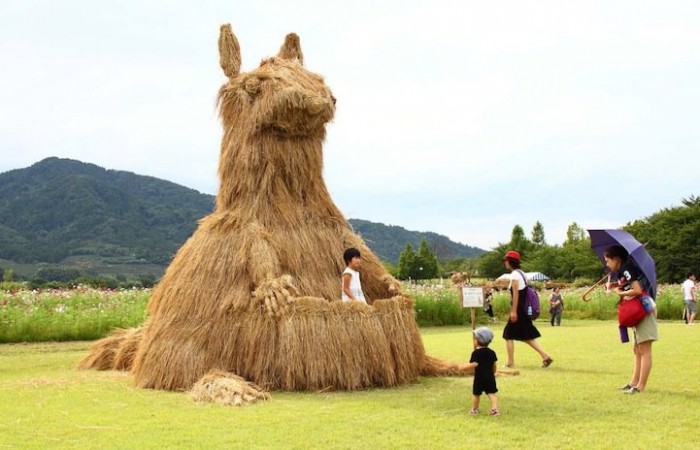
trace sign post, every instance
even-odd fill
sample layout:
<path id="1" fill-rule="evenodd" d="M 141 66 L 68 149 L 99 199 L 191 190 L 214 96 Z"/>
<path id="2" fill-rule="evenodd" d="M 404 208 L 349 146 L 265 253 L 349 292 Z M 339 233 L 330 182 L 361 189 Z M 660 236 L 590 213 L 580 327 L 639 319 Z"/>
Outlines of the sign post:
<path id="1" fill-rule="evenodd" d="M 466 287 L 464 286 L 460 288 L 460 295 L 462 307 L 471 309 L 471 324 L 472 332 L 475 328 L 476 322 L 476 312 L 475 308 L 483 307 L 484 303 L 484 291 L 483 287 Z"/>

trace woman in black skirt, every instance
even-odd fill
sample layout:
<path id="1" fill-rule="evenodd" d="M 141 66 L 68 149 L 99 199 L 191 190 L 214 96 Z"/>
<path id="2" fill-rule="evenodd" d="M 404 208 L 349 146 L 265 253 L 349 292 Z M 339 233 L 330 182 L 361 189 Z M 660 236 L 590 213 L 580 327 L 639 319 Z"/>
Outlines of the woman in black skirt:
<path id="1" fill-rule="evenodd" d="M 520 268 L 521 261 L 520 254 L 516 251 L 511 250 L 507 252 L 503 260 L 506 268 L 511 271 L 511 281 L 509 286 L 511 294 L 511 310 L 509 319 L 504 329 L 503 337 L 506 341 L 507 353 L 507 360 L 506 367 L 514 367 L 514 340 L 523 341 L 539 353 L 542 358 L 542 367 L 549 367 L 553 361 L 550 354 L 545 351 L 535 339 L 541 336 L 539 332 L 526 313 L 524 305 L 524 290 L 526 287 L 526 279 L 524 274 Z"/>

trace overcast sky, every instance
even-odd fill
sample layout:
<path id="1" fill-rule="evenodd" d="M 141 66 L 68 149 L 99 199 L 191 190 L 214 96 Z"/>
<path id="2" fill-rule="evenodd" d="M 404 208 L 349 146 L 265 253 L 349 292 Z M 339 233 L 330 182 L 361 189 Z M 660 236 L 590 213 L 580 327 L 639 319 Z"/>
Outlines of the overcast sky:
<path id="1" fill-rule="evenodd" d="M 529 235 L 537 219 L 543 224 L 548 243 L 561 244 L 572 221 L 585 228 L 618 227 L 699 194 L 700 143 L 700 1 L 560 1 L 329 1 L 70 1 L 0 0 L 0 172 L 26 167 L 48 156 L 59 156 L 165 179 L 214 195 L 221 129 L 215 108 L 215 94 L 225 78 L 218 64 L 217 38 L 220 24 L 230 22 L 242 48 L 244 72 L 256 68 L 262 58 L 275 55 L 288 31 L 300 34 L 307 69 L 322 74 L 338 100 L 335 121 L 329 124 L 324 156 L 325 180 L 337 205 L 346 216 L 443 234 L 459 242 L 488 249 L 508 240 L 516 223 Z"/>

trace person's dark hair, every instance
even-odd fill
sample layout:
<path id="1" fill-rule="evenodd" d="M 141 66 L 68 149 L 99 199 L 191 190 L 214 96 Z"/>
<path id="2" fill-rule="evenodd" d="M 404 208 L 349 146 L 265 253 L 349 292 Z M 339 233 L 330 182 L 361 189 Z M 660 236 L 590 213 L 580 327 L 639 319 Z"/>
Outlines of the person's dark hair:
<path id="1" fill-rule="evenodd" d="M 512 269 L 520 269 L 521 267 L 521 261 L 517 259 L 508 257 L 507 258 L 503 258 L 508 261 L 509 264 Z"/>
<path id="2" fill-rule="evenodd" d="M 359 250 L 355 248 L 349 248 L 344 251 L 343 257 L 346 265 L 350 263 L 351 260 L 355 257 L 361 257 Z"/>
<path id="3" fill-rule="evenodd" d="M 628 258 L 629 254 L 622 246 L 618 245 L 613 245 L 606 249 L 604 256 L 611 259 L 614 258 L 620 258 L 624 263 Z"/>
<path id="4" fill-rule="evenodd" d="M 691 271 L 692 272 L 688 272 L 687 274 L 687 278 L 690 278 L 692 276 L 696 276 L 696 273 Z"/>

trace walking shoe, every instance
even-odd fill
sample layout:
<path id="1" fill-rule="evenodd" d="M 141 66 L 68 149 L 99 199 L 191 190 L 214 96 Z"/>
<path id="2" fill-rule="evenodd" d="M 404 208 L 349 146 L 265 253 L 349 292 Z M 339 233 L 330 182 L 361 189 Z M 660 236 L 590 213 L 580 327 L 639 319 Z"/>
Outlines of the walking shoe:
<path id="1" fill-rule="evenodd" d="M 474 415 L 475 415 L 479 414 L 479 410 L 474 408 L 472 408 L 469 412 L 469 414 Z"/>
<path id="2" fill-rule="evenodd" d="M 638 388 L 633 386 L 634 387 L 630 387 L 628 390 L 622 391 L 626 394 L 630 394 L 630 395 L 634 394 L 641 393 L 641 392 Z"/>
<path id="3" fill-rule="evenodd" d="M 489 415 L 494 416 L 499 416 L 500 414 L 498 409 L 491 409 L 489 413 Z"/>
<path id="4" fill-rule="evenodd" d="M 632 385 L 628 384 L 626 384 L 626 385 L 620 388 L 619 389 L 623 391 L 626 391 L 633 387 Z"/>

